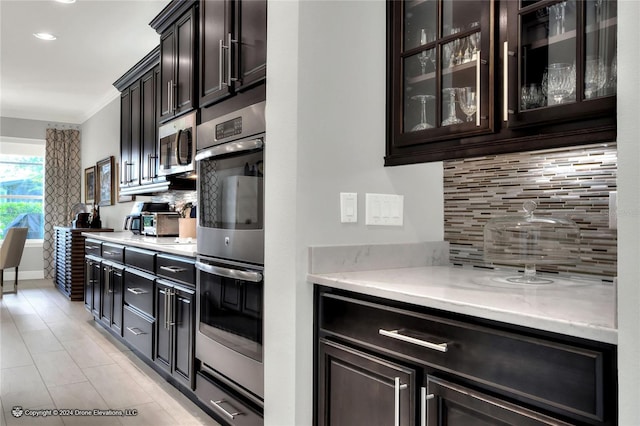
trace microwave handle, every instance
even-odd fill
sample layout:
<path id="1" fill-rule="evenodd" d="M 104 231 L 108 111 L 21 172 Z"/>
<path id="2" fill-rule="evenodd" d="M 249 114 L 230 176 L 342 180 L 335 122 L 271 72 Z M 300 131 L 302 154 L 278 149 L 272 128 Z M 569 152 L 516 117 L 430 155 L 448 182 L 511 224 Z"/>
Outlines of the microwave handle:
<path id="1" fill-rule="evenodd" d="M 176 160 L 179 165 L 187 165 L 191 163 L 191 153 L 190 148 L 192 143 L 191 138 L 191 131 L 182 129 L 177 132 L 174 143 L 176 147 Z M 187 161 L 182 163 L 181 159 L 182 155 L 181 148 L 180 139 L 184 133 L 186 135 L 188 143 Z"/>
<path id="2" fill-rule="evenodd" d="M 253 282 L 257 283 L 263 281 L 263 275 L 258 272 L 244 271 L 232 269 L 211 265 L 204 263 L 200 262 L 196 262 L 195 265 L 196 269 L 208 273 L 229 278 Z"/>
<path id="3" fill-rule="evenodd" d="M 264 143 L 262 138 L 257 138 L 255 139 L 246 140 L 224 143 L 226 144 L 217 145 L 201 151 L 196 155 L 195 160 L 198 161 L 219 156 L 239 153 L 259 149 L 263 147 Z"/>

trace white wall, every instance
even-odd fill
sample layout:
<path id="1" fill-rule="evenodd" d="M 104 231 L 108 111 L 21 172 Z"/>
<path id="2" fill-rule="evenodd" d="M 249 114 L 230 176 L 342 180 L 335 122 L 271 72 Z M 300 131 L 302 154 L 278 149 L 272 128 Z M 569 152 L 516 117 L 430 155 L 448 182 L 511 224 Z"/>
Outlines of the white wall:
<path id="1" fill-rule="evenodd" d="M 437 163 L 389 168 L 383 168 L 385 136 L 385 3 L 381 1 L 305 1 L 268 2 L 268 41 L 267 128 L 266 157 L 267 173 L 265 287 L 265 425 L 311 425 L 312 411 L 312 312 L 312 285 L 306 282 L 307 264 L 307 248 L 312 245 L 405 242 L 443 239 L 443 208 L 442 163 Z M 402 194 L 405 198 L 404 227 L 368 227 L 364 225 L 364 192 Z M 339 218 L 339 195 L 341 191 L 359 193 L 359 223 L 341 224 Z"/>
<path id="2" fill-rule="evenodd" d="M 632 0 L 621 0 L 618 4 L 618 93 L 617 100 L 618 122 L 618 293 L 618 327 L 619 397 L 620 425 L 640 425 L 640 411 L 638 407 L 640 395 L 640 261 L 640 198 L 638 188 L 640 181 L 640 144 L 637 139 L 640 132 L 640 123 L 637 118 L 637 98 L 640 94 L 640 79 L 637 71 L 640 66 L 638 51 L 640 44 L 640 33 L 637 29 L 637 24 L 640 20 L 640 2 Z"/>
<path id="3" fill-rule="evenodd" d="M 120 101 L 119 96 L 81 125 L 81 159 L 82 169 L 95 165 L 99 161 L 113 155 L 115 163 L 119 163 L 120 159 Z M 132 207 L 132 203 L 117 203 L 112 206 L 100 206 L 100 214 L 103 228 L 112 228 L 116 231 L 122 230 L 124 217 L 129 213 Z M 81 188 L 84 195 L 84 181 Z"/>

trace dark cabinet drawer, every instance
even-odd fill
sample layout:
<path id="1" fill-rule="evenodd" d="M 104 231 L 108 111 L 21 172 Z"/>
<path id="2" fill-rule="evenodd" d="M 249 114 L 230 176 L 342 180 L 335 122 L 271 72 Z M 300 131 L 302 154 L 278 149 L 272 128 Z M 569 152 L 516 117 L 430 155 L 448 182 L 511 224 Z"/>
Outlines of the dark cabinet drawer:
<path id="1" fill-rule="evenodd" d="M 130 268 L 126 268 L 124 276 L 124 300 L 126 304 L 134 307 L 151 317 L 155 317 L 154 312 L 154 288 L 155 276 Z"/>
<path id="2" fill-rule="evenodd" d="M 465 377 L 527 400 L 540 402 L 553 411 L 561 410 L 597 420 L 603 420 L 605 392 L 612 384 L 606 380 L 614 373 L 606 371 L 605 354 L 599 350 L 571 345 L 459 321 L 429 315 L 419 312 L 395 308 L 333 294 L 322 294 L 319 309 L 321 331 L 388 355 Z"/>
<path id="3" fill-rule="evenodd" d="M 85 241 L 85 254 L 100 257 L 101 255 L 102 242 L 97 240 L 89 239 L 87 238 Z"/>
<path id="4" fill-rule="evenodd" d="M 125 254 L 126 262 L 127 266 L 131 266 L 153 273 L 155 272 L 155 261 L 156 253 L 152 251 L 127 246 L 125 249 Z"/>
<path id="5" fill-rule="evenodd" d="M 108 243 L 102 243 L 102 257 L 107 260 L 110 260 L 116 262 L 123 263 L 124 259 L 124 246 L 116 244 Z"/>
<path id="6" fill-rule="evenodd" d="M 199 373 L 196 373 L 196 396 L 203 402 L 222 419 L 224 419 L 229 425 L 236 426 L 262 426 L 264 422 L 261 416 L 247 407 L 216 383 Z"/>
<path id="7" fill-rule="evenodd" d="M 153 321 L 135 312 L 128 306 L 124 306 L 123 313 L 123 335 L 124 339 L 137 349 L 141 353 L 150 359 L 152 359 L 153 338 Z"/>
<path id="8" fill-rule="evenodd" d="M 191 259 L 162 254 L 158 254 L 156 262 L 156 275 L 167 278 L 173 281 L 178 281 L 195 287 L 195 259 Z"/>

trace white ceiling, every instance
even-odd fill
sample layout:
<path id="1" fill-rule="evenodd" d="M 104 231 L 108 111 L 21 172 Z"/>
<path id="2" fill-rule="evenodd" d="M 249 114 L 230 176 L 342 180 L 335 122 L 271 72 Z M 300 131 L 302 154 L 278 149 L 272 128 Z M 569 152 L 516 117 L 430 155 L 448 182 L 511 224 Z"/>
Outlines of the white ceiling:
<path id="1" fill-rule="evenodd" d="M 148 24 L 169 2 L 169 0 L 78 0 L 72 4 L 63 4 L 50 0 L 45 1 L 25 0 L 0 0 L 0 116 L 57 122 L 81 124 L 119 95 L 111 84 L 159 44 L 159 36 Z M 32 35 L 37 32 L 49 32 L 58 36 L 56 41 L 45 41 L 37 39 Z"/>

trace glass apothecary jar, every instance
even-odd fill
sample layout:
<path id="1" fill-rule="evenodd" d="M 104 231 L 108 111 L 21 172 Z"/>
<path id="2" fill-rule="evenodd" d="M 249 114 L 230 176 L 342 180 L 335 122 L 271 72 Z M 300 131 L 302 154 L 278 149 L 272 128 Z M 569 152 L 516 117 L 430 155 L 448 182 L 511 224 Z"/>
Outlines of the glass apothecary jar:
<path id="1" fill-rule="evenodd" d="M 534 215 L 534 211 L 537 207 L 534 201 L 526 201 L 523 206 L 523 214 L 498 217 L 489 220 L 484 227 L 484 256 L 486 261 L 498 265 L 506 265 L 520 267 L 524 267 L 524 275 L 507 278 L 510 282 L 526 284 L 545 284 L 554 282 L 550 279 L 541 277 L 536 274 L 536 265 L 558 265 L 575 263 L 579 258 L 580 250 L 580 229 L 576 223 L 568 219 Z"/>

